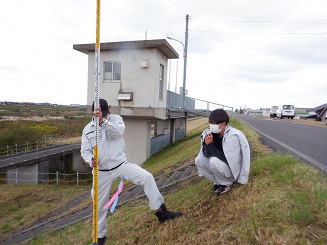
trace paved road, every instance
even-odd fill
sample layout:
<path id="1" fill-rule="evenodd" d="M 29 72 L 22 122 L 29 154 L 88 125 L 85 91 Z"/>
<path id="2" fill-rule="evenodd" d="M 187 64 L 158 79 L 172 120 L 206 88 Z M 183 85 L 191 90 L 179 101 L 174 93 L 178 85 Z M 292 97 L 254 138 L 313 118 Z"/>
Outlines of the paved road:
<path id="1" fill-rule="evenodd" d="M 53 155 L 66 153 L 78 151 L 80 150 L 80 144 L 68 144 L 66 145 L 60 145 L 48 148 L 41 149 L 37 151 L 33 151 L 5 157 L 1 157 L 0 160 L 0 170 L 3 171 L 23 166 L 27 164 L 37 163 L 38 162 L 46 160 Z"/>
<path id="2" fill-rule="evenodd" d="M 245 122 L 260 134 L 263 138 L 263 143 L 275 150 L 279 150 L 294 154 L 302 159 L 327 173 L 327 127 L 323 127 L 297 123 L 290 120 L 279 119 L 263 118 L 247 115 L 233 114 L 233 116 Z"/>

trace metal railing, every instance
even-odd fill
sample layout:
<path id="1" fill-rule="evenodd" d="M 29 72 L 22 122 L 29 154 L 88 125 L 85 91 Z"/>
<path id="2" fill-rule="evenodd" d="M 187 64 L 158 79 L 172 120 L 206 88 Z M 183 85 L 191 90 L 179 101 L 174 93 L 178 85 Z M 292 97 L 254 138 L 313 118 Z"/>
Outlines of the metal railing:
<path id="1" fill-rule="evenodd" d="M 227 111 L 233 111 L 233 107 L 216 103 L 190 97 L 186 96 L 185 103 L 185 108 L 183 108 L 183 96 L 179 94 L 175 93 L 171 91 L 167 91 L 167 108 L 170 109 L 183 109 L 191 113 L 204 116 L 209 116 L 210 112 L 216 109 L 221 108 Z"/>
<path id="2" fill-rule="evenodd" d="M 43 184 L 54 185 L 77 186 L 84 186 L 92 184 L 93 177 L 91 172 L 78 172 L 69 174 L 56 172 L 57 173 L 43 173 L 39 172 L 33 173 L 20 172 L 16 170 L 9 173 L 7 172 L 0 172 L 0 184 L 8 184 L 6 183 L 15 184 Z M 44 178 L 45 175 L 48 178 Z"/>
<path id="3" fill-rule="evenodd" d="M 49 136 L 45 136 L 44 140 L 40 141 L 32 142 L 27 142 L 24 144 L 20 144 L 8 145 L 5 147 L 0 148 L 0 157 L 13 156 L 11 155 L 23 154 L 28 152 L 41 150 L 47 148 L 54 147 L 52 146 L 67 144 L 78 143 L 82 142 L 80 138 L 76 138 L 73 140 L 70 138 L 61 138 L 57 136 L 59 135 L 47 135 Z"/>

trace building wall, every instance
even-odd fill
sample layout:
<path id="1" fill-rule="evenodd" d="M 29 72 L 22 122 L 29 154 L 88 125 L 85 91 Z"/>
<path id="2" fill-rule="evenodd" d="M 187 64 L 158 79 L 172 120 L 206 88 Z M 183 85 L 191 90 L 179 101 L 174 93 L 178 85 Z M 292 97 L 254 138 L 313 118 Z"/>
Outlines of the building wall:
<path id="1" fill-rule="evenodd" d="M 187 118 L 177 118 L 175 121 L 175 141 L 176 141 L 180 139 L 186 135 L 186 129 L 187 131 L 186 124 Z"/>
<path id="2" fill-rule="evenodd" d="M 157 152 L 163 148 L 170 144 L 170 134 L 166 135 L 160 135 L 153 138 L 151 138 L 151 148 L 150 153 L 151 155 Z"/>
<path id="3" fill-rule="evenodd" d="M 150 154 L 151 155 L 157 152 L 161 149 L 178 140 L 185 136 L 185 132 L 186 118 L 171 118 L 173 119 L 161 120 L 157 120 L 156 123 L 157 126 L 156 135 L 152 137 L 151 136 Z"/>
<path id="4" fill-rule="evenodd" d="M 172 120 L 168 119 L 170 120 L 156 120 L 156 134 L 151 136 L 150 143 L 150 155 L 151 155 L 157 152 L 161 149 L 170 144 L 172 140 L 171 135 L 171 127 L 175 127 L 171 123 Z"/>
<path id="5" fill-rule="evenodd" d="M 125 150 L 128 162 L 137 163 L 135 164 L 141 165 L 150 155 L 150 139 L 151 135 L 150 128 L 146 119 L 128 118 L 124 118 L 125 127 L 124 141 L 125 139 Z"/>
<path id="6" fill-rule="evenodd" d="M 153 48 L 149 49 L 133 49 L 101 51 L 99 64 L 100 68 L 99 87 L 99 94 L 101 98 L 105 98 L 111 106 L 133 107 L 164 108 L 166 107 L 167 79 L 167 58 L 158 49 Z M 121 62 L 121 82 L 104 82 L 103 76 L 104 72 L 104 61 L 117 61 Z M 88 96 L 87 101 L 88 105 L 92 104 L 94 97 L 94 82 L 95 60 L 95 53 L 88 53 Z M 159 79 L 160 65 L 161 63 L 164 67 L 163 99 L 159 100 Z M 118 101 L 117 96 L 120 89 L 124 92 L 133 92 L 133 101 Z M 148 61 L 149 66 L 146 68 L 141 66 L 142 61 Z"/>
<path id="7" fill-rule="evenodd" d="M 124 118 L 125 125 L 126 127 L 124 136 L 125 142 L 125 150 L 127 158 L 127 161 L 141 165 L 152 155 L 164 147 L 180 139 L 185 136 L 185 130 L 186 118 L 173 119 L 163 120 L 150 120 L 143 118 Z M 151 136 L 151 124 L 155 122 L 156 124 L 156 134 Z"/>

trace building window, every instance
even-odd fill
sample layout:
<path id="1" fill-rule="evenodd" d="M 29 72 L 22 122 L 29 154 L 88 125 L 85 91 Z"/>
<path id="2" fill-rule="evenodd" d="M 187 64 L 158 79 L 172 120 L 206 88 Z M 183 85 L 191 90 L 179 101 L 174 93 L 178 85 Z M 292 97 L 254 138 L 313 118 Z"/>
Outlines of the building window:
<path id="1" fill-rule="evenodd" d="M 119 62 L 104 62 L 104 81 L 111 82 L 119 82 L 121 79 L 121 63 Z"/>
<path id="2" fill-rule="evenodd" d="M 161 63 L 160 66 L 159 81 L 159 99 L 162 100 L 163 100 L 163 91 L 164 75 L 164 67 Z"/>
<path id="3" fill-rule="evenodd" d="M 157 122 L 156 121 L 154 122 L 150 122 L 150 128 L 151 138 L 155 137 L 156 135 L 157 137 Z"/>

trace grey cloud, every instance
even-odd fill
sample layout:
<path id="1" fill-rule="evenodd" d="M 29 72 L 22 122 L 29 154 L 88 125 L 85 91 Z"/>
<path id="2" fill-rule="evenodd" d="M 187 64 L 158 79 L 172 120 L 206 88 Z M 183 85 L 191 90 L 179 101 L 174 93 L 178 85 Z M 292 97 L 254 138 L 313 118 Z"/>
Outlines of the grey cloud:
<path id="1" fill-rule="evenodd" d="M 242 63 L 235 64 L 232 68 L 232 70 L 228 70 L 223 73 L 223 76 L 228 77 L 233 77 L 233 79 L 238 80 L 245 81 L 253 83 L 280 83 L 286 81 L 291 77 L 293 73 L 297 72 L 301 67 L 293 63 L 288 62 L 283 60 L 280 60 L 276 58 L 270 58 L 263 60 L 251 60 L 251 63 L 246 63 L 246 61 Z"/>
<path id="2" fill-rule="evenodd" d="M 283 57 L 286 59 L 291 60 L 298 62 L 310 63 L 319 64 L 327 63 L 327 55 L 326 38 L 319 38 L 321 39 L 314 38 L 316 39 L 302 40 L 293 40 L 293 42 L 289 41 L 289 42 L 280 43 L 273 47 L 270 51 Z"/>

